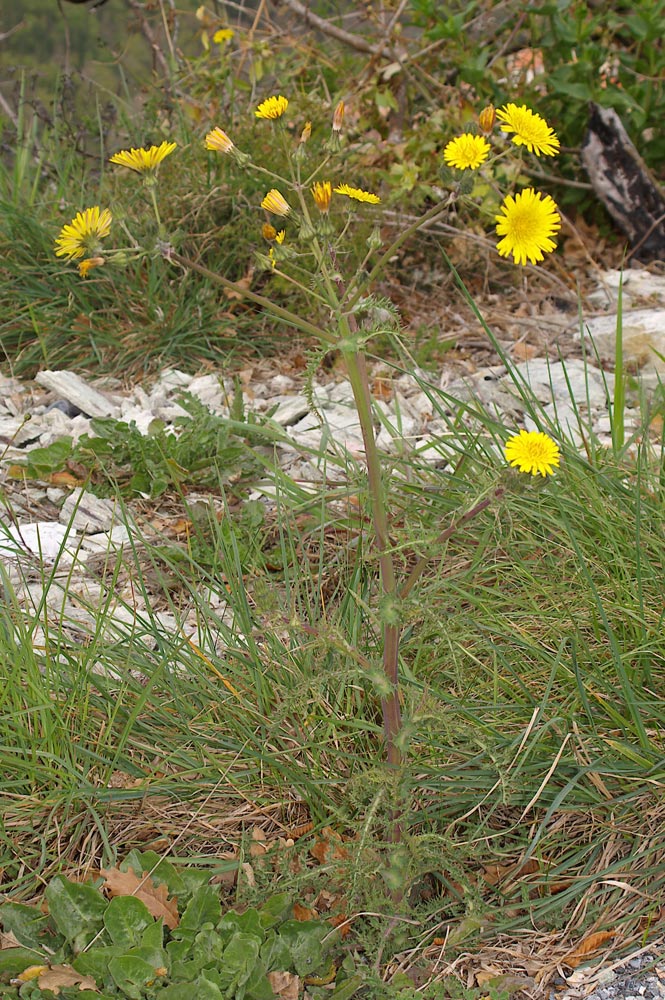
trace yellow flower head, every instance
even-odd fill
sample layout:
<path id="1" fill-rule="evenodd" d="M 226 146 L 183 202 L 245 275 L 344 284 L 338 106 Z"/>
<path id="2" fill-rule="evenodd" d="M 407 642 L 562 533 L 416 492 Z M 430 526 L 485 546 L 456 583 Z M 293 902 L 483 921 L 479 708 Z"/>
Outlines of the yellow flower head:
<path id="1" fill-rule="evenodd" d="M 274 226 L 269 223 L 264 223 L 262 227 L 262 234 L 263 238 L 269 241 L 275 240 L 277 235 L 277 231 Z"/>
<path id="2" fill-rule="evenodd" d="M 477 169 L 487 159 L 491 147 L 484 137 L 470 133 L 465 133 L 451 140 L 446 146 L 443 152 L 444 159 L 447 164 L 458 169 Z"/>
<path id="3" fill-rule="evenodd" d="M 531 188 L 527 188 L 513 196 L 506 196 L 502 206 L 502 214 L 495 217 L 497 235 L 504 237 L 496 244 L 500 256 L 509 256 L 512 252 L 515 264 L 535 263 L 544 259 L 544 253 L 553 251 L 557 245 L 551 237 L 557 233 L 561 225 L 561 221 L 555 201 L 548 195 L 543 196 Z"/>
<path id="4" fill-rule="evenodd" d="M 225 153 L 231 152 L 234 148 L 234 143 L 221 128 L 217 127 L 206 135 L 205 140 L 205 148 L 209 150 L 213 150 Z"/>
<path id="5" fill-rule="evenodd" d="M 504 123 L 501 127 L 502 131 L 516 133 L 512 138 L 513 144 L 526 146 L 529 152 L 551 156 L 555 155 L 559 152 L 560 144 L 558 137 L 541 116 L 533 112 L 524 105 L 518 107 L 513 103 L 509 103 L 502 108 L 496 111 L 496 117 Z"/>
<path id="6" fill-rule="evenodd" d="M 260 104 L 255 112 L 256 117 L 262 119 L 269 119 L 274 120 L 280 118 L 286 111 L 289 103 L 288 99 L 280 95 L 281 96 L 271 96 Z"/>
<path id="7" fill-rule="evenodd" d="M 340 133 L 343 124 L 345 108 L 344 102 L 340 100 L 337 105 L 334 111 L 333 118 L 332 129 L 334 133 Z"/>
<path id="8" fill-rule="evenodd" d="M 286 233 L 285 230 L 281 230 L 275 234 L 275 242 L 279 245 L 283 245 Z"/>
<path id="9" fill-rule="evenodd" d="M 347 184 L 339 184 L 334 190 L 334 192 L 343 195 L 361 202 L 372 204 L 378 204 L 380 201 L 380 197 L 373 193 L 365 191 L 361 189 L 352 187 Z"/>
<path id="10" fill-rule="evenodd" d="M 91 269 L 105 265 L 105 258 L 98 256 L 90 258 L 86 259 L 79 262 L 78 267 L 80 276 L 85 278 Z"/>
<path id="11" fill-rule="evenodd" d="M 505 446 L 505 456 L 510 465 L 517 468 L 520 472 L 529 473 L 535 476 L 539 474 L 544 477 L 553 473 L 555 468 L 560 465 L 560 452 L 558 446 L 554 440 L 542 432 L 521 430 L 518 434 L 508 439 Z"/>
<path id="12" fill-rule="evenodd" d="M 139 173 L 154 173 L 162 160 L 176 149 L 177 143 L 164 141 L 158 146 L 153 145 L 149 149 L 141 148 L 122 151 L 110 157 L 110 162 L 119 165 L 127 167 Z"/>
<path id="13" fill-rule="evenodd" d="M 112 218 L 111 212 L 107 209 L 100 211 L 99 207 L 95 206 L 77 214 L 70 224 L 64 226 L 55 242 L 55 256 L 65 256 L 71 259 L 80 259 L 87 253 L 94 256 L 100 248 L 100 240 L 109 235 Z"/>
<path id="14" fill-rule="evenodd" d="M 317 182 L 312 187 L 311 192 L 317 207 L 321 213 L 325 214 L 329 211 L 332 193 L 332 186 L 330 181 Z"/>
<path id="15" fill-rule="evenodd" d="M 213 42 L 217 44 L 221 44 L 229 40 L 233 37 L 235 33 L 233 29 L 227 28 L 223 28 L 217 30 L 213 35 Z"/>
<path id="16" fill-rule="evenodd" d="M 260 206 L 272 214 L 278 215 L 284 217 L 290 213 L 290 207 L 280 192 L 276 189 L 271 189 L 264 198 Z"/>

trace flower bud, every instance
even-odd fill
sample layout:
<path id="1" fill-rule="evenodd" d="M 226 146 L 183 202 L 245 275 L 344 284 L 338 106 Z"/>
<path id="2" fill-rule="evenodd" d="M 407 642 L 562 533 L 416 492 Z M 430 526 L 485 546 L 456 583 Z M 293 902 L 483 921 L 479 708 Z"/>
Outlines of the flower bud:
<path id="1" fill-rule="evenodd" d="M 496 119 L 496 114 L 494 106 L 490 104 L 479 113 L 478 122 L 480 129 L 487 134 L 491 133 L 494 127 Z"/>
<path id="2" fill-rule="evenodd" d="M 366 243 L 370 250 L 376 250 L 381 247 L 383 242 L 381 236 L 379 227 L 374 227 L 369 237 L 367 238 Z"/>
<path id="3" fill-rule="evenodd" d="M 340 100 L 337 105 L 334 112 L 332 127 L 333 132 L 338 133 L 341 131 L 344 117 L 344 102 Z"/>

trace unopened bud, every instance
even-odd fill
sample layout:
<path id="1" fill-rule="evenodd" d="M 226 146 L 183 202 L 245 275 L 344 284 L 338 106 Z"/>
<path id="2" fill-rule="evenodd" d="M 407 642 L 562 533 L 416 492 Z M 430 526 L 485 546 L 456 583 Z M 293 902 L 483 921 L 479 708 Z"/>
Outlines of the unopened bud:
<path id="1" fill-rule="evenodd" d="M 381 247 L 383 242 L 381 236 L 380 231 L 378 227 L 374 227 L 370 235 L 366 241 L 367 245 L 370 250 L 376 250 Z"/>
<path id="2" fill-rule="evenodd" d="M 332 129 L 334 133 L 339 133 L 341 130 L 344 118 L 344 102 L 340 100 L 335 109 L 333 117 Z"/>
<path id="3" fill-rule="evenodd" d="M 478 123 L 481 130 L 487 134 L 491 133 L 494 127 L 496 120 L 496 112 L 494 106 L 490 104 L 481 111 L 478 117 Z"/>
<path id="4" fill-rule="evenodd" d="M 309 139 L 311 135 L 312 129 L 312 125 L 311 121 L 307 121 L 301 133 L 299 142 L 302 144 L 306 143 Z"/>

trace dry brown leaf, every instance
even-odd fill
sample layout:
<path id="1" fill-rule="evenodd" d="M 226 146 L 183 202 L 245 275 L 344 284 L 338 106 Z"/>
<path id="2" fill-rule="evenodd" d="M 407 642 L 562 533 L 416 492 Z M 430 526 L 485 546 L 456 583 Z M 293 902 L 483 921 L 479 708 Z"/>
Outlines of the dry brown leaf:
<path id="1" fill-rule="evenodd" d="M 533 358 L 538 354 L 538 348 L 523 341 L 517 341 L 514 345 L 511 351 L 512 360 L 518 362 L 531 360 Z"/>
<path id="2" fill-rule="evenodd" d="M 340 937 L 345 938 L 350 932 L 350 928 L 351 922 L 344 913 L 339 913 L 333 915 L 328 918 L 328 923 L 335 928 L 339 928 Z"/>
<path id="3" fill-rule="evenodd" d="M 589 956 L 598 950 L 609 941 L 615 938 L 617 931 L 600 931 L 591 934 L 580 942 L 577 947 L 562 958 L 562 962 L 572 968 L 576 968 L 580 964 L 582 960 Z"/>
<path id="4" fill-rule="evenodd" d="M 99 992 L 96 982 L 93 977 L 81 975 L 68 965 L 57 965 L 47 969 L 38 976 L 38 984 L 41 989 L 48 989 L 58 995 L 61 988 L 78 985 L 80 991 L 86 989 Z"/>
<path id="5" fill-rule="evenodd" d="M 9 948 L 20 947 L 20 943 L 13 933 L 10 931 L 4 932 L 0 930 L 0 950 Z"/>
<path id="6" fill-rule="evenodd" d="M 66 470 L 62 470 L 51 473 L 44 480 L 54 486 L 60 487 L 75 488 L 86 484 L 87 477 L 83 478 L 77 476 Z"/>
<path id="7" fill-rule="evenodd" d="M 309 853 L 313 857 L 321 864 L 328 863 L 333 860 L 343 860 L 349 857 L 348 851 L 341 845 L 341 837 L 330 828 L 325 828 L 322 832 L 322 836 L 316 840 Z"/>
<path id="8" fill-rule="evenodd" d="M 540 864 L 538 860 L 534 859 L 530 859 L 520 867 L 513 865 L 491 864 L 484 866 L 482 874 L 483 879 L 490 885 L 495 885 L 508 877 L 512 881 L 517 879 L 540 871 Z"/>
<path id="9" fill-rule="evenodd" d="M 267 977 L 274 994 L 284 1000 L 298 1000 L 300 989 L 300 980 L 297 975 L 286 972 L 278 972 L 268 972 Z"/>
<path id="10" fill-rule="evenodd" d="M 318 919 L 318 913 L 313 909 L 302 905 L 296 902 L 293 907 L 293 917 L 296 921 L 303 922 Z"/>
<path id="11" fill-rule="evenodd" d="M 384 401 L 388 401 L 392 399 L 393 392 L 392 383 L 392 379 L 384 377 L 378 376 L 373 381 L 371 387 L 371 393 L 374 399 Z"/>
<path id="12" fill-rule="evenodd" d="M 155 885 L 150 876 L 146 873 L 139 879 L 132 870 L 123 872 L 116 868 L 101 869 L 101 874 L 105 880 L 104 887 L 109 897 L 122 896 L 134 896 L 142 901 L 156 919 L 162 918 L 166 926 L 172 930 L 178 926 L 179 920 L 176 897 L 168 898 L 168 889 L 166 885 Z"/>

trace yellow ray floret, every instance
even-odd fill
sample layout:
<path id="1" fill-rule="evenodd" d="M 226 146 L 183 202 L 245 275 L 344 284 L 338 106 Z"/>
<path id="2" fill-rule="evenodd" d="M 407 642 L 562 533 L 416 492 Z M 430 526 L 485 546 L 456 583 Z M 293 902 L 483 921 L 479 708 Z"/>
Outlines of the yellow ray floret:
<path id="1" fill-rule="evenodd" d="M 515 132 L 512 138 L 513 144 L 526 146 L 529 152 L 551 156 L 556 155 L 559 151 L 560 143 L 558 138 L 552 129 L 541 116 L 527 108 L 525 104 L 519 107 L 513 103 L 509 103 L 502 108 L 496 111 L 496 116 L 502 123 L 501 130 L 505 132 Z"/>
<path id="2" fill-rule="evenodd" d="M 343 195 L 358 201 L 377 205 L 380 201 L 380 197 L 373 193 L 365 191 L 361 189 L 352 187 L 347 184 L 341 184 L 334 188 L 335 193 Z"/>
<path id="3" fill-rule="evenodd" d="M 514 196 L 507 196 L 502 206 L 502 214 L 495 216 L 497 235 L 504 237 L 497 244 L 498 253 L 502 256 L 513 255 L 514 263 L 523 265 L 529 262 L 533 264 L 544 259 L 544 253 L 555 249 L 556 244 L 552 238 L 560 229 L 561 223 L 556 204 L 549 194 L 544 196 L 529 187 Z"/>
<path id="4" fill-rule="evenodd" d="M 111 212 L 107 209 L 100 210 L 98 205 L 78 213 L 71 223 L 63 227 L 55 242 L 55 255 L 60 256 L 65 256 L 71 259 L 78 259 L 84 256 L 86 252 L 93 254 L 99 247 L 101 239 L 109 235 L 112 218 Z"/>
<path id="5" fill-rule="evenodd" d="M 517 468 L 521 472 L 535 476 L 539 474 L 544 477 L 554 473 L 555 468 L 560 464 L 560 449 L 554 440 L 542 432 L 521 430 L 518 434 L 508 439 L 505 446 L 505 456 L 510 465 Z"/>
<path id="6" fill-rule="evenodd" d="M 126 167 L 140 173 L 154 172 L 164 158 L 175 150 L 177 143 L 164 141 L 158 146 L 153 145 L 149 149 L 143 148 L 133 148 L 128 151 L 124 150 L 110 157 L 110 162 L 119 165 Z"/>
<path id="7" fill-rule="evenodd" d="M 287 98 L 280 96 L 272 96 L 263 101 L 258 107 L 255 112 L 256 118 L 274 120 L 279 118 L 284 114 L 288 107 L 289 102 Z"/>

